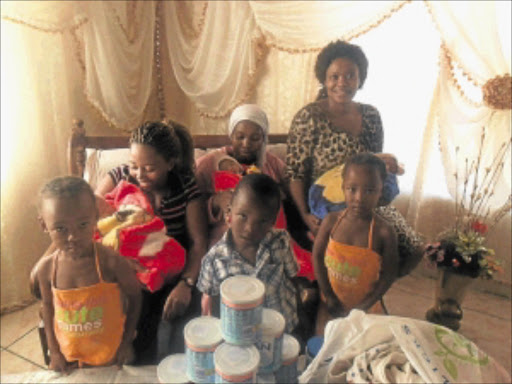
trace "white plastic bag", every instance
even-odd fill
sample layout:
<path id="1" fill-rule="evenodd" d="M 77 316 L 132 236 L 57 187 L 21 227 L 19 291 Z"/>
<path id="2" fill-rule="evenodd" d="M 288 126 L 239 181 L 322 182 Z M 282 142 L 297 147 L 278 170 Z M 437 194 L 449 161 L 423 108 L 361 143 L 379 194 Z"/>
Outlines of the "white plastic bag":
<path id="1" fill-rule="evenodd" d="M 414 382 L 437 383 L 487 383 L 510 382 L 510 375 L 491 357 L 486 354 L 473 343 L 462 336 L 444 327 L 419 320 L 392 316 L 370 315 L 358 310 L 353 310 L 348 317 L 331 321 L 326 326 L 324 337 L 324 344 L 315 358 L 299 378 L 299 383 L 356 382 Z"/>

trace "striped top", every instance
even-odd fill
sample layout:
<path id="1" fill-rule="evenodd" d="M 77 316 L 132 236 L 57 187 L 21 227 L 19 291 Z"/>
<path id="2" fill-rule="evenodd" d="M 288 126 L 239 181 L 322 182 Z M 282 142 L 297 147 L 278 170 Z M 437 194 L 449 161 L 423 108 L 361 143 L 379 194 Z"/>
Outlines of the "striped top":
<path id="1" fill-rule="evenodd" d="M 164 221 L 167 231 L 167 235 L 173 237 L 183 246 L 187 249 L 188 241 L 186 223 L 186 207 L 189 202 L 201 196 L 200 192 L 193 174 L 187 175 L 182 175 L 172 171 L 168 175 L 168 191 L 166 195 L 162 197 L 160 207 L 153 212 Z M 108 173 L 116 185 L 123 179 L 137 185 L 137 181 L 129 175 L 129 165 L 124 164 L 109 171 Z"/>

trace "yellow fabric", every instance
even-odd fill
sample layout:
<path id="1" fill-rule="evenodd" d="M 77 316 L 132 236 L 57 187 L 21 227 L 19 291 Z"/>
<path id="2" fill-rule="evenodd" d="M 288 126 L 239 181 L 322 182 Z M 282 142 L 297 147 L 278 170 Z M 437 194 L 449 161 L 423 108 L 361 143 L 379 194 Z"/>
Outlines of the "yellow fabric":
<path id="1" fill-rule="evenodd" d="M 151 216 L 139 207 L 135 206 L 128 206 L 122 207 L 119 211 L 112 215 L 98 221 L 98 230 L 103 237 L 102 242 L 103 245 L 111 247 L 117 251 L 119 248 L 119 234 L 121 229 L 131 226 L 145 223 L 151 221 Z"/>
<path id="2" fill-rule="evenodd" d="M 68 362 L 78 361 L 81 366 L 85 364 L 97 366 L 107 364 L 113 360 L 121 342 L 124 331 L 125 317 L 123 310 L 121 293 L 117 284 L 104 282 L 100 271 L 97 252 L 95 256 L 96 266 L 100 282 L 91 286 L 72 289 L 56 289 L 55 284 L 55 276 L 58 252 L 54 255 L 54 269 L 52 287 L 54 308 L 55 312 L 54 321 L 54 330 L 61 352 Z"/>
<path id="3" fill-rule="evenodd" d="M 344 202 L 345 198 L 344 193 L 342 187 L 342 174 L 344 165 L 339 165 L 326 172 L 321 176 L 317 180 L 314 184 L 325 187 L 322 194 L 329 202 L 336 204 Z"/>

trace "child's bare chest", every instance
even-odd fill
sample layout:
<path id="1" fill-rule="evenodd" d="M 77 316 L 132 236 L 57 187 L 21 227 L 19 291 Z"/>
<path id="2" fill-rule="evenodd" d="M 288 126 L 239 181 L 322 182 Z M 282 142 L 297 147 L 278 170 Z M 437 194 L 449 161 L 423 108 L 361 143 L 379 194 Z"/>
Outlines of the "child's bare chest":
<path id="1" fill-rule="evenodd" d="M 56 266 L 55 283 L 55 287 L 58 289 L 73 289 L 91 286 L 100 282 L 99 277 L 94 258 L 88 258 L 73 260 L 75 259 L 67 259 L 59 258 Z"/>
<path id="2" fill-rule="evenodd" d="M 364 248 L 368 248 L 369 233 L 369 229 L 370 225 L 362 223 L 355 223 L 344 221 L 342 221 L 335 229 L 332 234 L 332 238 L 336 241 L 345 244 Z"/>

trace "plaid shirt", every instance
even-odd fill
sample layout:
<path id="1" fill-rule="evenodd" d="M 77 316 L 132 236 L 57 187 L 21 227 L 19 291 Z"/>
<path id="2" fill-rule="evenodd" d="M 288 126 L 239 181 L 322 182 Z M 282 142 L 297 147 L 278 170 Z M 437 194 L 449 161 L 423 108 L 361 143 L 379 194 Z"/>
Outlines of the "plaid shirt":
<path id="1" fill-rule="evenodd" d="M 202 292 L 211 296 L 216 296 L 220 294 L 220 285 L 226 278 L 237 275 L 247 275 L 256 277 L 265 284 L 265 294 L 264 307 L 279 311 L 285 318 L 287 332 L 291 332 L 298 323 L 296 295 L 296 291 L 291 279 L 297 274 L 299 267 L 291 248 L 289 235 L 285 230 L 273 229 L 263 238 L 256 255 L 256 263 L 252 266 L 233 246 L 230 229 L 224 235 L 210 250 L 203 258 L 197 288 Z"/>

